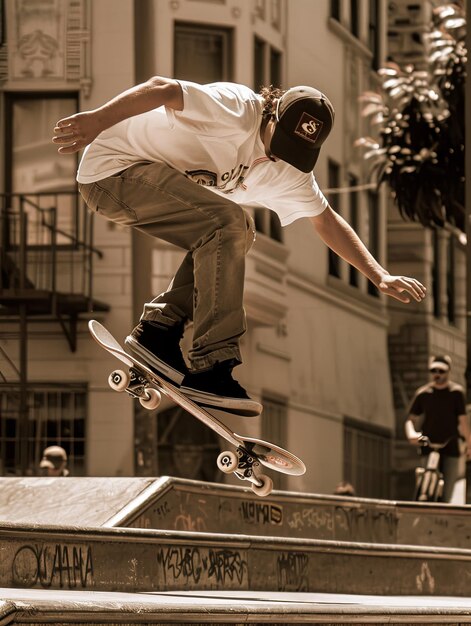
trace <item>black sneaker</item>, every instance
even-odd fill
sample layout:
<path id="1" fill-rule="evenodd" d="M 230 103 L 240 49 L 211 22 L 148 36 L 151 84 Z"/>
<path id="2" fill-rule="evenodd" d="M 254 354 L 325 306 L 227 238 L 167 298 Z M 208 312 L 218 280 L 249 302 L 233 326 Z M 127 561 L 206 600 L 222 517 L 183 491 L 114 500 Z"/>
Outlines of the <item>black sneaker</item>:
<path id="1" fill-rule="evenodd" d="M 182 324 L 173 327 L 165 326 L 149 321 L 144 320 L 139 323 L 125 340 L 125 344 L 129 346 L 135 353 L 153 367 L 161 375 L 174 384 L 180 385 L 188 370 L 179 345 L 183 334 L 184 328 Z"/>
<path id="2" fill-rule="evenodd" d="M 200 405 L 213 408 L 243 416 L 258 416 L 262 411 L 262 405 L 249 397 L 246 391 L 237 381 L 232 378 L 232 372 L 233 366 L 231 360 L 216 364 L 212 369 L 199 372 L 189 372 L 182 381 L 180 390 L 192 400 Z"/>

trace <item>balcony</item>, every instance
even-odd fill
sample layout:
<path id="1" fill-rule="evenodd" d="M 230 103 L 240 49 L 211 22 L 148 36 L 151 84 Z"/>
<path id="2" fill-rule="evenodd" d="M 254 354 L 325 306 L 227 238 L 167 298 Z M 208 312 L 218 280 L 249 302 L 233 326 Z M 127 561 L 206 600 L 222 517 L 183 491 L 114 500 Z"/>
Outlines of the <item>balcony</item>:
<path id="1" fill-rule="evenodd" d="M 102 253 L 93 246 L 93 219 L 75 192 L 57 192 L 52 193 L 18 194 L 0 194 L 0 319 L 16 318 L 21 315 L 32 316 L 44 316 L 60 322 L 72 350 L 75 351 L 75 329 L 78 315 L 82 313 L 110 310 L 108 304 L 93 299 L 93 263 L 95 258 L 102 258 Z"/>

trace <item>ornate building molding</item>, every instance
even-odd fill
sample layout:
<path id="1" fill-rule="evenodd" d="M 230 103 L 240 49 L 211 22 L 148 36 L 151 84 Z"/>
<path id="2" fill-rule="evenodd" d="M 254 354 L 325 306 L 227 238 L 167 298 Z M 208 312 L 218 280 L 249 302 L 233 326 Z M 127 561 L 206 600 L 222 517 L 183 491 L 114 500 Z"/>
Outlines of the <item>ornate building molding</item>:
<path id="1" fill-rule="evenodd" d="M 89 94 L 91 85 L 91 61 L 90 38 L 91 4 L 90 0 L 13 0 L 5 4 L 6 20 L 5 36 L 0 49 L 0 83 L 10 88 L 33 88 L 68 89 L 75 87 L 81 91 L 86 98 Z"/>

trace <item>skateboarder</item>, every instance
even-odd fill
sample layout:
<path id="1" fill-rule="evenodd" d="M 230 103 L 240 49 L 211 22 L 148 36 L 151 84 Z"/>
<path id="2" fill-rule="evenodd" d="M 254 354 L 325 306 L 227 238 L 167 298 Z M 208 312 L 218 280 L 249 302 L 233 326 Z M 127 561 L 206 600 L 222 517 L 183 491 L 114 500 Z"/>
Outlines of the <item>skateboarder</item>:
<path id="1" fill-rule="evenodd" d="M 224 398 L 226 408 L 237 409 L 253 402 L 232 375 L 233 368 L 241 362 L 239 340 L 246 330 L 243 300 L 245 254 L 254 236 L 242 206 L 259 205 L 277 212 L 283 226 L 306 217 L 326 244 L 374 283 L 381 292 L 404 302 L 423 300 L 426 288 L 414 278 L 392 276 L 374 259 L 352 229 L 329 205 L 319 188 L 312 172 L 322 146 L 334 123 L 334 110 L 328 98 L 316 89 L 302 85 L 285 91 L 266 88 L 259 95 L 243 85 L 222 82 L 206 85 L 156 76 L 145 82 L 127 90 L 96 109 L 72 115 L 57 122 L 53 140 L 64 155 L 86 148 L 78 170 L 79 190 L 90 209 L 117 223 L 129 225 L 188 251 L 167 291 L 144 305 L 142 319 L 126 340 L 129 347 L 170 380 L 196 401 L 210 406 L 215 395 Z M 194 332 L 188 371 L 179 346 L 186 321 L 192 320 Z"/>

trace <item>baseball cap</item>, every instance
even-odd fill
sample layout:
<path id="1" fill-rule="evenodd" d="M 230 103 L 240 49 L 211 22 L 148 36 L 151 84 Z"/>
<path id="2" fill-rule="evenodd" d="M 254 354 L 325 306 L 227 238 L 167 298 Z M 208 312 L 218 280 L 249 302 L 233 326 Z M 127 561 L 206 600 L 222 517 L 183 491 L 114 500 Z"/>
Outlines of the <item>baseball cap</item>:
<path id="1" fill-rule="evenodd" d="M 438 355 L 431 357 L 429 366 L 429 370 L 435 369 L 439 369 L 447 373 L 451 368 L 451 358 L 446 355 Z"/>
<path id="2" fill-rule="evenodd" d="M 275 114 L 277 123 L 270 144 L 270 150 L 274 156 L 290 164 L 296 168 L 306 173 L 312 171 L 319 155 L 320 148 L 332 129 L 335 114 L 332 104 L 326 96 L 315 88 L 304 86 L 299 86 L 288 89 L 278 101 Z"/>
<path id="3" fill-rule="evenodd" d="M 39 468 L 54 468 L 56 469 L 62 465 L 67 460 L 67 456 L 66 452 L 62 447 L 58 446 L 51 446 L 46 448 L 43 452 L 43 457 L 40 463 Z"/>

